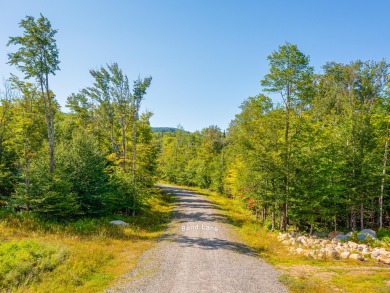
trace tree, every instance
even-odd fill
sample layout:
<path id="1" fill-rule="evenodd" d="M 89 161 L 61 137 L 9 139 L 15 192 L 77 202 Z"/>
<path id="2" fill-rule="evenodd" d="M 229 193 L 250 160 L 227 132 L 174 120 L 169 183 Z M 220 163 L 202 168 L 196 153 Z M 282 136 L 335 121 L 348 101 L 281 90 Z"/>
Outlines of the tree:
<path id="1" fill-rule="evenodd" d="M 50 172 L 53 173 L 55 165 L 54 154 L 54 145 L 55 141 L 53 101 L 54 96 L 49 87 L 49 74 L 55 74 L 59 67 L 58 51 L 54 37 L 57 31 L 51 27 L 50 21 L 41 14 L 39 18 L 35 21 L 34 17 L 28 16 L 20 22 L 20 27 L 24 29 L 23 36 L 14 37 L 10 37 L 7 47 L 11 44 L 16 45 L 20 45 L 19 49 L 14 53 L 8 53 L 9 64 L 14 65 L 25 74 L 25 79 L 33 78 L 39 83 L 42 98 L 44 102 L 45 113 L 47 129 L 47 136 L 49 145 L 50 163 Z"/>
<path id="2" fill-rule="evenodd" d="M 283 205 L 283 219 L 281 224 L 282 230 L 286 230 L 287 226 L 288 212 L 288 202 L 292 168 L 290 164 L 290 120 L 291 110 L 295 110 L 301 115 L 306 104 L 309 99 L 302 94 L 306 92 L 308 87 L 313 74 L 313 68 L 309 66 L 309 57 L 300 52 L 296 45 L 287 43 L 279 47 L 279 51 L 274 51 L 268 58 L 270 65 L 270 71 L 261 82 L 265 92 L 277 92 L 281 94 L 285 107 L 285 124 L 284 147 L 284 155 L 285 198 Z"/>
<path id="3" fill-rule="evenodd" d="M 139 78 L 134 81 L 133 96 L 133 103 L 132 107 L 133 111 L 133 159 L 132 157 L 133 163 L 132 170 L 133 174 L 133 178 L 134 186 L 136 186 L 137 178 L 137 124 L 139 120 L 139 114 L 140 106 L 147 89 L 151 83 L 152 77 L 148 77 L 143 79 L 143 80 Z M 135 203 L 135 193 L 133 196 Z M 134 215 L 135 210 L 133 210 Z"/>
<path id="4" fill-rule="evenodd" d="M 113 63 L 112 65 L 108 65 L 109 70 L 111 74 L 111 85 L 110 92 L 113 98 L 114 106 L 115 111 L 118 118 L 121 129 L 122 157 L 123 162 L 122 163 L 123 169 L 126 170 L 127 143 L 127 137 L 126 133 L 127 127 L 130 121 L 131 108 L 132 96 L 130 89 L 129 82 L 127 76 L 123 74 L 117 63 Z"/>

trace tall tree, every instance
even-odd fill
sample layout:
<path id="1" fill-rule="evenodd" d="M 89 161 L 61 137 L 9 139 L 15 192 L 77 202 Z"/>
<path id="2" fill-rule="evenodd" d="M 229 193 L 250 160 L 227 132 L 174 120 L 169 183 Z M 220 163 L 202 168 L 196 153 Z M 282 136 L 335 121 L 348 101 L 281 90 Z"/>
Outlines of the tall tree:
<path id="1" fill-rule="evenodd" d="M 114 107 L 118 121 L 120 125 L 121 131 L 121 143 L 122 145 L 121 158 L 123 169 L 126 170 L 127 144 L 127 138 L 126 131 L 130 121 L 132 97 L 132 93 L 131 93 L 128 79 L 126 75 L 122 71 L 119 67 L 117 63 L 112 64 L 108 66 L 111 76 L 111 85 L 110 92 L 113 98 Z"/>
<path id="2" fill-rule="evenodd" d="M 282 207 L 283 211 L 283 219 L 281 225 L 282 230 L 286 230 L 287 226 L 288 212 L 288 202 L 291 176 L 290 155 L 290 130 L 291 110 L 299 108 L 298 111 L 300 116 L 305 104 L 305 98 L 302 94 L 308 86 L 313 73 L 313 69 L 309 64 L 309 57 L 300 52 L 295 44 L 286 43 L 285 45 L 280 46 L 278 51 L 274 51 L 268 58 L 270 66 L 270 71 L 261 82 L 265 92 L 275 92 L 281 94 L 285 107 L 285 124 L 284 147 L 284 166 L 285 188 L 285 195 L 284 202 Z"/>
<path id="3" fill-rule="evenodd" d="M 133 96 L 133 175 L 134 185 L 136 182 L 136 178 L 137 156 L 137 145 L 136 147 L 137 139 L 137 123 L 139 119 L 139 113 L 141 102 L 142 101 L 147 89 L 150 85 L 151 83 L 152 77 L 148 77 L 143 79 L 138 78 L 138 79 L 134 81 Z"/>
<path id="4" fill-rule="evenodd" d="M 42 98 L 44 102 L 45 115 L 46 119 L 50 158 L 50 172 L 53 173 L 55 165 L 54 152 L 55 135 L 54 124 L 54 114 L 53 107 L 54 101 L 54 96 L 49 87 L 49 75 L 54 74 L 59 68 L 58 49 L 54 37 L 58 30 L 52 29 L 50 21 L 41 14 L 39 19 L 35 20 L 33 16 L 28 16 L 20 22 L 20 27 L 24 29 L 23 36 L 10 37 L 7 46 L 11 44 L 20 46 L 16 53 L 8 53 L 9 64 L 14 65 L 25 74 L 25 79 L 33 78 L 39 83 Z"/>

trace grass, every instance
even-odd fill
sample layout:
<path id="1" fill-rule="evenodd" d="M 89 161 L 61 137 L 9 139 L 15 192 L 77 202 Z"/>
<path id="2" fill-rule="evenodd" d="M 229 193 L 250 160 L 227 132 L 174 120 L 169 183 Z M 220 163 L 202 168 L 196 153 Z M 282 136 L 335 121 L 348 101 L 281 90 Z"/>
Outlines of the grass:
<path id="1" fill-rule="evenodd" d="M 157 237 L 163 233 L 169 221 L 173 207 L 173 197 L 156 189 L 139 216 L 135 217 L 129 217 L 114 215 L 110 217 L 95 219 L 82 219 L 75 222 L 65 223 L 48 222 L 36 218 L 28 213 L 16 214 L 0 213 L 0 292 L 97 292 L 103 290 L 116 282 L 120 276 L 132 270 L 135 266 L 142 253 L 153 245 Z M 121 227 L 110 225 L 109 221 L 119 219 L 129 223 L 129 227 Z"/>
<path id="2" fill-rule="evenodd" d="M 390 267 L 385 265 L 378 264 L 374 261 L 370 261 L 358 262 L 350 260 L 334 260 L 330 259 L 320 260 L 309 259 L 302 256 L 290 254 L 284 245 L 277 240 L 278 233 L 267 230 L 256 220 L 254 215 L 246 208 L 243 202 L 238 199 L 228 198 L 217 193 L 197 188 L 185 187 L 206 196 L 220 208 L 234 228 L 237 233 L 238 237 L 248 245 L 254 248 L 258 254 L 281 271 L 280 280 L 289 288 L 290 292 L 314 292 L 318 293 L 327 292 L 390 292 Z"/>

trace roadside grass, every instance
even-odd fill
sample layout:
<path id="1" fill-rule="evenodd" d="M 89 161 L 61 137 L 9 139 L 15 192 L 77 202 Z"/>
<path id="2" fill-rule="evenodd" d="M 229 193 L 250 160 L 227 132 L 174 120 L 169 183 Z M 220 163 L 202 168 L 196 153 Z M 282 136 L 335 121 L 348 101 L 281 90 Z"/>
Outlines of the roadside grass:
<path id="1" fill-rule="evenodd" d="M 361 262 L 352 260 L 335 260 L 331 259 L 319 260 L 310 259 L 306 257 L 289 253 L 286 247 L 277 240 L 278 233 L 266 229 L 245 206 L 245 204 L 239 199 L 226 197 L 215 192 L 193 187 L 183 187 L 206 196 L 218 206 L 233 226 L 239 238 L 248 245 L 252 247 L 257 253 L 281 272 L 279 279 L 288 287 L 291 292 L 314 292 L 318 293 L 327 292 L 390 292 L 390 266 L 379 264 L 375 261 L 371 260 Z"/>
<path id="2" fill-rule="evenodd" d="M 77 221 L 65 223 L 60 223 L 45 221 L 37 218 L 28 213 L 11 214 L 3 212 L 0 216 L 0 292 L 96 292 L 101 291 L 113 284 L 122 275 L 132 270 L 143 252 L 154 244 L 157 237 L 163 233 L 170 219 L 173 208 L 173 196 L 156 189 L 138 217 L 129 217 L 122 215 L 114 215 L 103 218 L 89 219 L 81 219 Z M 129 223 L 129 227 L 119 227 L 108 224 L 112 220 L 122 220 Z"/>

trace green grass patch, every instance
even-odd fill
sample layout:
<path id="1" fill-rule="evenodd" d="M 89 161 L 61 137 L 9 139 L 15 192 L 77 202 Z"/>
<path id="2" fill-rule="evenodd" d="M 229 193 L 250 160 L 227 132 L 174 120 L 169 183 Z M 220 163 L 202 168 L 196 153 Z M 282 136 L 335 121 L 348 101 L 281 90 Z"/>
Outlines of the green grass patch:
<path id="1" fill-rule="evenodd" d="M 35 240 L 25 239 L 21 241 L 0 242 L 0 288 L 2 289 L 23 287 L 40 281 L 45 273 L 52 271 L 65 262 L 68 257 L 68 252 L 63 247 L 56 245 L 48 245 Z"/>

